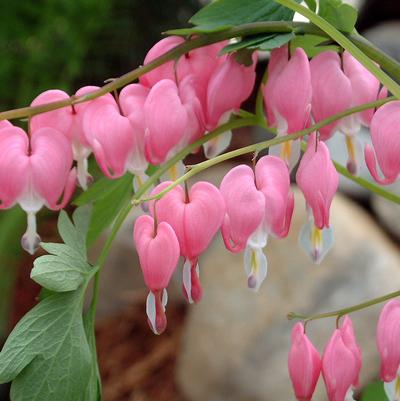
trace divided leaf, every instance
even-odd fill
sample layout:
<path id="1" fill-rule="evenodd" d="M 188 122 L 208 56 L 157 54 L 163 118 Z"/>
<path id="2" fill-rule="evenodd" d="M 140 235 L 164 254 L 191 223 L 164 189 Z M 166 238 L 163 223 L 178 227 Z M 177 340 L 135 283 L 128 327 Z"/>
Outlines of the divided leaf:
<path id="1" fill-rule="evenodd" d="M 356 9 L 352 6 L 348 4 L 344 3 L 340 0 L 320 0 L 319 5 L 319 10 L 318 14 L 330 23 L 339 30 L 348 33 L 352 32 L 355 26 L 357 19 L 358 14 Z"/>
<path id="2" fill-rule="evenodd" d="M 13 380 L 11 388 L 11 401 L 85 401 L 85 394 L 91 372 L 91 354 L 84 328 L 81 310 L 82 306 L 83 290 L 49 295 L 24 316 L 14 329 L 7 340 L 0 354 L 0 382 L 4 383 Z"/>
<path id="3" fill-rule="evenodd" d="M 41 243 L 42 248 L 51 254 L 39 257 L 35 259 L 33 268 L 31 272 L 31 278 L 49 291 L 62 292 L 76 290 L 84 281 L 94 273 L 95 269 L 87 262 L 86 249 L 86 238 L 91 212 L 91 206 L 84 206 L 76 210 L 73 216 L 74 225 L 69 218 L 65 211 L 60 211 L 58 222 L 58 230 L 65 244 L 49 243 Z"/>

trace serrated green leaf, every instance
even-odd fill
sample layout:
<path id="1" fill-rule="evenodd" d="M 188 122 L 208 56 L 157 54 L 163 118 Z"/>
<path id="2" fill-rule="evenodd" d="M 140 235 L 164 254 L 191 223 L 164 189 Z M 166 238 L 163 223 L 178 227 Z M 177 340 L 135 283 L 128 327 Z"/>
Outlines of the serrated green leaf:
<path id="1" fill-rule="evenodd" d="M 91 220 L 87 237 L 87 243 L 89 246 L 94 243 L 101 233 L 108 227 L 109 227 L 116 217 L 123 205 L 128 202 L 133 193 L 133 188 L 132 184 L 133 176 L 127 173 L 125 176 L 118 180 L 118 184 L 113 189 L 113 191 L 108 193 L 103 197 L 94 202 Z"/>
<path id="2" fill-rule="evenodd" d="M 61 257 L 54 255 L 45 255 L 35 259 L 32 271 L 31 272 L 31 278 L 43 287 L 44 287 L 52 291 L 61 292 L 76 290 L 91 273 L 91 266 L 83 260 L 79 260 L 74 258 L 65 257 Z"/>
<path id="3" fill-rule="evenodd" d="M 319 5 L 319 10 L 318 14 L 340 31 L 348 33 L 351 33 L 354 29 L 358 14 L 356 9 L 350 5 L 342 2 L 341 0 L 320 0 Z"/>
<path id="4" fill-rule="evenodd" d="M 362 392 L 361 401 L 389 401 L 385 392 L 383 384 L 380 380 L 379 382 L 374 382 L 369 384 L 364 388 Z"/>
<path id="5" fill-rule="evenodd" d="M 91 353 L 84 329 L 81 311 L 83 294 L 82 290 L 51 295 L 42 301 L 24 316 L 14 329 L 7 340 L 0 354 L 0 382 L 4 383 L 13 380 L 11 388 L 11 401 L 86 401 L 84 397 L 91 371 Z"/>
<path id="6" fill-rule="evenodd" d="M 293 20 L 294 12 L 280 5 L 273 0 L 216 0 L 200 10 L 189 20 L 203 32 L 210 31 L 210 29 L 225 28 L 258 21 L 288 21 Z M 299 2 L 302 0 L 296 0 Z"/>
<path id="7" fill-rule="evenodd" d="M 224 47 L 219 53 L 221 55 L 237 51 L 245 48 L 249 48 L 253 46 L 256 46 L 262 43 L 266 40 L 270 39 L 276 36 L 276 34 L 266 34 L 264 35 L 258 35 L 251 37 L 247 37 L 238 42 L 232 43 Z"/>
<path id="8" fill-rule="evenodd" d="M 278 48 L 286 44 L 295 37 L 294 32 L 289 32 L 291 33 L 285 33 L 276 35 L 266 40 L 257 46 L 258 50 L 270 51 L 276 48 Z"/>
<path id="9" fill-rule="evenodd" d="M 309 9 L 314 12 L 316 11 L 317 5 L 316 0 L 304 0 Z"/>
<path id="10" fill-rule="evenodd" d="M 82 235 L 75 227 L 64 210 L 62 210 L 59 215 L 58 222 L 58 231 L 61 237 L 66 244 L 73 249 L 74 249 L 86 260 L 86 241 L 85 236 Z"/>
<path id="11" fill-rule="evenodd" d="M 60 243 L 41 243 L 40 246 L 46 251 L 51 254 L 56 255 L 60 257 L 65 259 L 70 258 L 75 261 L 80 261 L 84 260 L 81 254 L 77 252 L 72 248 L 67 245 Z"/>

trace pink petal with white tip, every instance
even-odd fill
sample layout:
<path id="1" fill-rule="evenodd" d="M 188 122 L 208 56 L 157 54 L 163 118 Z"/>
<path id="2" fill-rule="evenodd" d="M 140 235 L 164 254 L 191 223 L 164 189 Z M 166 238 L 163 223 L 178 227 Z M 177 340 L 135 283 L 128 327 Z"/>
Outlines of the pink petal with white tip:
<path id="1" fill-rule="evenodd" d="M 290 179 L 288 169 L 282 159 L 274 156 L 264 156 L 257 162 L 255 170 L 256 183 L 257 187 L 264 194 L 265 200 L 265 226 L 267 231 L 280 238 L 286 237 L 289 231 L 294 205 L 294 197 L 290 187 Z"/>
<path id="2" fill-rule="evenodd" d="M 233 252 L 240 252 L 245 248 L 249 238 L 261 224 L 264 218 L 265 210 L 265 199 L 263 193 L 256 188 L 254 174 L 251 168 L 245 165 L 239 165 L 228 172 L 223 179 L 220 186 L 220 190 L 225 202 L 226 210 L 224 220 L 221 229 L 224 242 L 227 249 Z"/>
<path id="3" fill-rule="evenodd" d="M 331 160 L 329 151 L 324 142 L 320 141 L 316 142 L 316 136 L 314 134 L 309 137 L 307 149 L 301 160 L 296 176 L 296 181 L 304 196 L 307 203 L 311 208 L 313 212 L 315 224 L 317 228 L 321 229 L 325 227 L 329 227 L 329 211 L 332 200 L 337 190 L 339 182 L 339 176 Z"/>
<path id="4" fill-rule="evenodd" d="M 379 108 L 372 119 L 371 124 L 371 135 L 373 150 L 368 144 L 365 149 L 365 158 L 368 169 L 375 180 L 379 183 L 385 185 L 393 182 L 400 176 L 400 137 L 399 133 L 400 119 L 400 101 L 395 101 L 386 104 Z M 377 161 L 385 178 L 380 178 L 376 165 Z"/>

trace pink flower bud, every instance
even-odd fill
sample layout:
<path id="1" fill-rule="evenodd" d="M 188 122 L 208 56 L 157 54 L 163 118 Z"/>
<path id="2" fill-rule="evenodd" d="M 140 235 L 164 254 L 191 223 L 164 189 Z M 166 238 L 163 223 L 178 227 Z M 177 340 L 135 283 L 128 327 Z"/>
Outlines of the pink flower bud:
<path id="1" fill-rule="evenodd" d="M 345 74 L 342 70 L 340 57 L 335 51 L 325 51 L 314 57 L 310 62 L 312 89 L 312 113 L 316 123 L 326 118 L 350 108 L 352 103 L 352 88 L 350 79 Z M 339 120 L 320 129 L 321 139 L 325 140 L 331 138 L 338 126 Z M 340 94 L 340 96 L 336 96 L 333 94 Z"/>
<path id="2" fill-rule="evenodd" d="M 296 398 L 299 401 L 311 401 L 317 383 L 321 372 L 321 359 L 320 355 L 305 333 L 304 328 L 302 323 L 298 322 L 292 329 L 292 345 L 289 353 L 288 364 L 289 372 Z"/>
<path id="3" fill-rule="evenodd" d="M 147 300 L 146 308 L 148 317 L 149 325 L 155 334 L 160 334 L 166 329 L 167 321 L 165 311 L 167 300 L 166 289 L 178 263 L 180 253 L 178 240 L 172 227 L 167 222 L 162 222 L 156 225 L 152 217 L 145 215 L 138 218 L 135 223 L 133 236 L 135 245 L 137 250 L 145 282 L 150 290 Z"/>
<path id="4" fill-rule="evenodd" d="M 225 209 L 224 201 L 218 189 L 212 184 L 205 182 L 197 182 L 190 189 L 186 195 L 183 188 L 179 186 L 175 187 L 156 202 L 156 208 L 158 220 L 168 222 L 174 230 L 179 241 L 181 255 L 185 257 L 186 261 L 184 265 L 183 280 L 185 292 L 189 301 L 199 302 L 201 295 L 201 287 L 198 278 L 198 259 L 200 254 L 206 249 L 221 226 L 224 215 Z M 152 193 L 153 195 L 158 193 L 172 183 L 170 181 L 166 181 L 157 186 Z M 150 211 L 154 214 L 154 200 L 150 205 Z"/>
<path id="5" fill-rule="evenodd" d="M 185 139 L 189 124 L 189 117 L 188 112 L 180 97 L 178 88 L 173 80 L 164 79 L 155 84 L 151 89 L 145 103 L 144 108 L 145 124 L 146 128 L 145 135 L 145 152 L 147 160 L 153 164 L 159 164 L 164 162 L 172 151 Z"/>
<path id="6" fill-rule="evenodd" d="M 322 360 L 322 372 L 326 387 L 329 401 L 343 401 L 352 394 L 353 388 L 358 384 L 361 365 L 361 354 L 360 349 L 356 342 L 352 326 L 350 319 L 347 316 L 341 328 L 335 330 L 330 340 L 325 349 Z"/>
<path id="7" fill-rule="evenodd" d="M 323 141 L 316 142 L 315 134 L 309 137 L 307 149 L 301 160 L 296 176 L 296 182 L 303 193 L 307 204 L 310 206 L 313 212 L 315 224 L 317 228 L 321 229 L 325 227 L 329 227 L 329 212 L 332 200 L 337 190 L 339 182 L 339 176 L 330 158 L 329 150 Z"/>
<path id="8" fill-rule="evenodd" d="M 268 68 L 269 78 L 264 88 L 264 97 L 266 110 L 269 122 L 275 126 L 280 134 L 290 134 L 304 129 L 310 120 L 311 104 L 312 95 L 310 65 L 306 54 L 303 49 L 297 48 L 289 60 L 288 49 L 288 45 L 272 51 Z"/>
<path id="9" fill-rule="evenodd" d="M 385 382 L 390 382 L 395 380 L 400 367 L 400 349 L 399 345 L 400 327 L 400 301 L 397 299 L 393 299 L 385 304 L 380 315 L 377 328 L 377 344 L 381 359 L 381 372 L 380 370 L 381 379 Z"/>
<path id="10" fill-rule="evenodd" d="M 384 185 L 392 183 L 397 180 L 400 174 L 400 136 L 398 131 L 400 124 L 400 101 L 395 101 L 386 104 L 379 108 L 373 117 L 371 123 L 371 136 L 373 147 L 367 145 L 365 149 L 365 158 L 368 169 L 375 180 L 379 183 Z M 377 160 L 384 177 L 380 178 L 376 164 Z"/>

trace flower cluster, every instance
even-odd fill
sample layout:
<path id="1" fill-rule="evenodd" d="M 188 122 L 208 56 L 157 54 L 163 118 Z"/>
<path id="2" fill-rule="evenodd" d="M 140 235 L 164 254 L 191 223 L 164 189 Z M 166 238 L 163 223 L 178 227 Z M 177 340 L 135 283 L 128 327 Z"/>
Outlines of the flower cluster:
<path id="1" fill-rule="evenodd" d="M 272 51 L 268 69 L 268 80 L 262 87 L 266 115 L 270 126 L 282 140 L 281 144 L 270 148 L 269 155 L 260 158 L 252 168 L 243 164 L 234 168 L 224 177 L 219 188 L 206 182 L 199 182 L 190 188 L 177 186 L 163 194 L 172 181 L 163 181 L 151 192 L 152 201 L 147 204 L 149 214 L 137 219 L 134 230 L 134 238 L 146 283 L 150 290 L 147 302 L 147 313 L 152 330 L 158 334 L 166 328 L 165 308 L 167 301 L 166 289 L 181 255 L 183 259 L 183 290 L 188 302 L 198 302 L 202 295 L 199 273 L 199 258 L 220 229 L 226 248 L 232 252 L 243 252 L 248 287 L 257 291 L 267 275 L 267 259 L 263 252 L 269 235 L 279 238 L 288 236 L 294 207 L 294 198 L 290 186 L 290 170 L 297 164 L 296 182 L 303 193 L 308 211 L 308 219 L 301 231 L 299 241 L 314 262 L 320 263 L 333 243 L 333 234 L 329 222 L 329 210 L 338 186 L 339 178 L 325 142 L 337 131 L 344 132 L 349 154 L 348 169 L 352 174 L 357 174 L 359 146 L 356 135 L 362 125 L 370 126 L 373 146 L 365 148 L 365 158 L 372 175 L 380 183 L 389 184 L 400 176 L 400 141 L 396 131 L 400 116 L 399 101 L 387 104 L 379 109 L 360 112 L 325 126 L 308 136 L 306 149 L 300 160 L 302 138 L 283 141 L 286 135 L 298 132 L 336 113 L 386 96 L 386 91 L 375 77 L 348 53 L 322 52 L 310 61 L 303 49 L 298 48 L 290 55 L 288 45 Z M 28 213 L 28 228 L 22 239 L 23 248 L 33 254 L 41 240 L 36 232 L 36 214 L 44 205 L 53 210 L 64 208 L 73 193 L 76 180 L 84 191 L 91 181 L 87 158 L 92 153 L 105 176 L 113 180 L 129 172 L 134 175 L 134 191 L 142 185 L 149 165 L 161 165 L 182 149 L 229 120 L 251 93 L 255 83 L 257 56 L 255 51 L 249 63 L 241 64 L 233 54 L 219 55 L 226 43 L 222 42 L 193 50 L 178 59 L 167 62 L 141 76 L 139 82 L 128 85 L 113 97 L 110 93 L 89 101 L 35 115 L 29 121 L 29 135 L 6 121 L 0 123 L 0 208 L 8 208 L 17 203 Z M 160 41 L 149 51 L 144 61 L 144 66 L 184 42 L 183 38 L 172 36 Z M 204 155 L 211 159 L 226 149 L 230 142 L 231 132 L 226 132 L 204 143 Z M 60 90 L 48 90 L 33 100 L 32 106 L 70 99 L 70 95 Z M 74 96 L 86 95 L 99 88 L 88 85 L 78 90 Z M 173 166 L 170 179 L 176 180 L 182 165 Z M 380 178 L 377 161 L 385 177 Z"/>
<path id="2" fill-rule="evenodd" d="M 345 316 L 342 325 L 334 331 L 323 353 L 322 358 L 307 336 L 303 324 L 299 322 L 292 328 L 292 343 L 288 358 L 289 374 L 292 382 L 295 395 L 298 401 L 311 401 L 317 383 L 321 372 L 324 380 L 329 401 L 353 401 L 353 390 L 359 386 L 359 378 L 362 364 L 360 348 L 356 341 L 352 323 L 349 317 Z M 397 339 L 400 334 L 400 300 L 391 300 L 384 306 L 379 319 L 377 329 L 377 344 L 381 359 L 381 378 L 384 382 L 386 392 L 390 401 L 397 401 L 400 396 L 399 386 L 400 380 L 400 352 Z"/>

